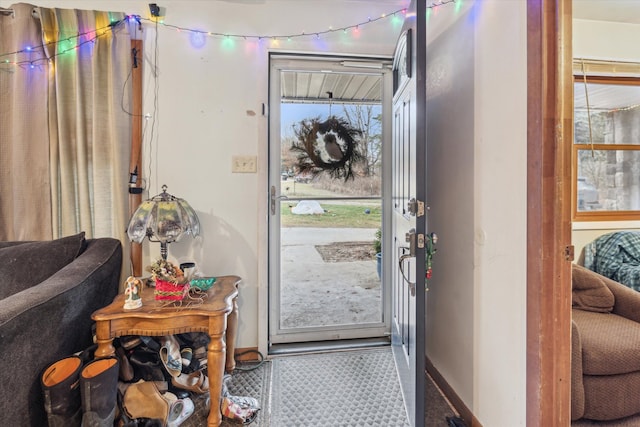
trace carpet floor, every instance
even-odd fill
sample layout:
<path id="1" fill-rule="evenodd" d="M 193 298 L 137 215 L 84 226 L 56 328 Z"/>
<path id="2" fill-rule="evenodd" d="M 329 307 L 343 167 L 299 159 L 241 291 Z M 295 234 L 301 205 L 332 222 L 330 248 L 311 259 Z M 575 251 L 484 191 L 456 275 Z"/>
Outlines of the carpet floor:
<path id="1" fill-rule="evenodd" d="M 228 383 L 229 391 L 232 395 L 255 397 L 260 403 L 262 409 L 251 426 L 258 427 L 355 427 L 359 426 L 392 427 L 404 427 L 408 425 L 390 346 L 379 348 L 275 357 L 251 371 L 236 371 Z M 448 427 L 446 418 L 456 415 L 433 382 L 427 376 L 426 399 L 426 416 L 425 425 L 429 427 Z M 204 398 L 195 398 L 196 412 L 181 426 L 186 427 L 205 427 L 208 412 Z M 239 424 L 224 420 L 222 426 L 231 427 Z"/>

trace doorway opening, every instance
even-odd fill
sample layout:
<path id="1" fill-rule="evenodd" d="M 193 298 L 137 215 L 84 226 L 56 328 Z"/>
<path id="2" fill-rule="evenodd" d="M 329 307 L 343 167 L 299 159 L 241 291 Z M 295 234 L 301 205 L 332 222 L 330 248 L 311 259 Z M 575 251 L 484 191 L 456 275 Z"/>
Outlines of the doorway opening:
<path id="1" fill-rule="evenodd" d="M 269 344 L 271 353 L 275 345 L 389 337 L 389 293 L 385 286 L 383 262 L 380 255 L 386 208 L 384 182 L 385 142 L 390 134 L 388 114 L 391 83 L 391 59 L 352 57 L 275 54 L 270 55 L 269 156 Z"/>

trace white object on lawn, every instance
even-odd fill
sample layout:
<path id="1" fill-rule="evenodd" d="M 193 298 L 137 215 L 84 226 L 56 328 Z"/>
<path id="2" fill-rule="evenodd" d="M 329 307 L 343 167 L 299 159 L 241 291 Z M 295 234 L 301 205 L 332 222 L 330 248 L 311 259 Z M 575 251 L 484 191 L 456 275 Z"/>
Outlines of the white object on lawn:
<path id="1" fill-rule="evenodd" d="M 303 200 L 299 201 L 297 205 L 290 210 L 294 214 L 302 215 L 319 214 L 324 214 L 324 210 L 319 203 L 319 202 L 311 200 Z"/>

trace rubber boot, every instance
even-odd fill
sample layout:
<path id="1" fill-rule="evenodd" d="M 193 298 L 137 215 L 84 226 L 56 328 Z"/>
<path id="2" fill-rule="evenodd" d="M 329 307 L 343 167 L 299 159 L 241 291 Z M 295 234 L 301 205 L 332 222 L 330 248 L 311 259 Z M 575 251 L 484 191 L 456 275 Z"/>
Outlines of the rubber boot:
<path id="1" fill-rule="evenodd" d="M 44 404 L 49 427 L 80 427 L 82 416 L 81 407 L 79 381 L 79 377 L 82 367 L 82 360 L 76 356 L 72 356 L 56 362 L 46 368 L 41 377 L 41 385 L 44 397 Z"/>
<path id="2" fill-rule="evenodd" d="M 82 421 L 82 427 L 113 427 L 117 404 L 117 391 L 119 368 L 119 364 L 117 358 L 106 358 L 92 361 L 83 368 L 80 375 L 80 384 L 82 407 L 83 412 Z"/>

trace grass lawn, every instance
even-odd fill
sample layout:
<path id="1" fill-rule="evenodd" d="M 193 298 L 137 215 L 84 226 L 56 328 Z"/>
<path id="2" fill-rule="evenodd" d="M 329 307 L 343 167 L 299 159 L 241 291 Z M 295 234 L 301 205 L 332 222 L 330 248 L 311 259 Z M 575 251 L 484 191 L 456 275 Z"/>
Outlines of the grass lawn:
<path id="1" fill-rule="evenodd" d="M 325 212 L 324 214 L 308 215 L 300 215 L 292 214 L 285 200 L 281 206 L 281 227 L 314 227 L 337 228 L 378 228 L 381 224 L 381 209 L 379 205 L 375 205 L 369 206 L 361 204 L 321 204 Z M 367 208 L 371 212 L 368 214 L 364 213 Z"/>
<path id="2" fill-rule="evenodd" d="M 298 183 L 292 180 L 288 181 L 281 181 L 281 191 L 282 195 L 297 197 L 305 197 L 336 196 L 336 194 L 330 191 L 319 188 L 314 187 L 314 185 L 310 183 Z"/>

